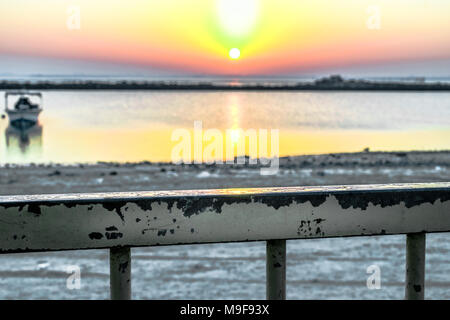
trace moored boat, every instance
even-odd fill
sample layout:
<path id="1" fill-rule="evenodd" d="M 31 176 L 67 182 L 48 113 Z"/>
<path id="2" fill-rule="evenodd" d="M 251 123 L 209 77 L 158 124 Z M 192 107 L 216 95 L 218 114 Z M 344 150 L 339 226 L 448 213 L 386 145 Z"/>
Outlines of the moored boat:
<path id="1" fill-rule="evenodd" d="M 42 102 L 42 94 L 38 92 L 18 91 L 11 91 L 5 93 L 5 111 L 8 115 L 9 119 L 11 125 L 18 128 L 23 129 L 29 128 L 37 123 L 39 115 L 43 110 L 41 106 Z M 13 108 L 9 108 L 8 97 L 12 96 L 20 96 L 15 103 Z M 39 102 L 33 102 L 32 99 L 34 97 L 39 97 Z"/>

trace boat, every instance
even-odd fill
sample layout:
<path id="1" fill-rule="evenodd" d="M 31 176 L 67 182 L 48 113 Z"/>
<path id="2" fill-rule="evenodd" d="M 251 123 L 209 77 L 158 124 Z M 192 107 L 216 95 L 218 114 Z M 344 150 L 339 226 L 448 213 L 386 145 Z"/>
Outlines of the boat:
<path id="1" fill-rule="evenodd" d="M 42 94 L 39 92 L 17 91 L 10 91 L 5 93 L 5 111 L 7 114 L 11 125 L 15 127 L 20 129 L 24 129 L 29 128 L 35 125 L 38 121 L 39 114 L 42 112 Z M 9 102 L 8 98 L 11 96 L 20 96 L 15 103 L 13 108 L 9 108 Z M 32 99 L 34 97 L 39 97 L 39 102 L 33 102 Z"/>

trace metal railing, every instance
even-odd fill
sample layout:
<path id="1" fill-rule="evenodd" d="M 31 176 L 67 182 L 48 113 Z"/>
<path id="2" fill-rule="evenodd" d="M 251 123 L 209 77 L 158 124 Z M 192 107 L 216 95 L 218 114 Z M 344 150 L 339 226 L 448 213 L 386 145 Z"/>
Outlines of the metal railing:
<path id="1" fill-rule="evenodd" d="M 110 283 L 112 299 L 131 299 L 131 247 L 207 243 L 256 241 L 267 241 L 267 299 L 286 299 L 286 240 L 331 237 L 407 234 L 406 247 L 406 264 L 405 299 L 424 299 L 425 261 L 425 234 L 431 232 L 450 232 L 450 183 L 424 183 L 420 184 L 404 184 L 269 188 L 208 190 L 82 194 L 0 196 L 0 253 L 95 249 L 110 248 Z"/>

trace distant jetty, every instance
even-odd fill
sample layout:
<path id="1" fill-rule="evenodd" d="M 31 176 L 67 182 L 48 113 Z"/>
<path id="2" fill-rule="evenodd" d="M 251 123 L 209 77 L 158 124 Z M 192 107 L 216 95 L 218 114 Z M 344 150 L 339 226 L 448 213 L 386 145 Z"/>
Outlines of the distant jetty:
<path id="1" fill-rule="evenodd" d="M 203 82 L 147 81 L 134 81 L 82 80 L 78 81 L 74 80 L 66 81 L 18 81 L 6 80 L 0 81 L 0 90 L 16 90 L 20 89 L 35 90 L 233 90 L 254 91 L 259 90 L 264 91 L 271 90 L 275 91 L 318 90 L 341 90 L 356 91 L 360 90 L 381 91 L 450 91 L 450 83 L 444 82 L 425 82 L 425 78 L 418 78 L 413 81 L 374 81 L 354 79 L 344 79 L 338 75 L 332 75 L 332 76 L 319 79 L 314 81 L 306 82 L 271 84 L 249 84 L 232 82 L 228 84 L 218 84 Z"/>

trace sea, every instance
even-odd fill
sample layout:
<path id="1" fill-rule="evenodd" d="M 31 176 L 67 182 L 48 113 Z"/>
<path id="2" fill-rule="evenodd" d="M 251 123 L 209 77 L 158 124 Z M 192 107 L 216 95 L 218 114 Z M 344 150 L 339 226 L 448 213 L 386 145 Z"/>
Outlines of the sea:
<path id="1" fill-rule="evenodd" d="M 339 152 L 357 152 L 368 148 L 373 151 L 441 150 L 450 148 L 450 92 L 382 92 L 356 91 L 352 92 L 334 91 L 155 91 L 99 91 L 89 90 L 65 91 L 42 91 L 42 110 L 38 125 L 21 131 L 10 124 L 4 111 L 0 122 L 0 164 L 53 163 L 94 163 L 100 161 L 116 162 L 173 161 L 173 149 L 181 142 L 177 132 L 188 131 L 191 144 L 198 143 L 205 149 L 209 142 L 205 140 L 206 133 L 214 130 L 222 135 L 224 147 L 228 136 L 236 143 L 250 144 L 246 137 L 246 132 L 254 132 L 259 139 L 262 133 L 267 132 L 267 145 L 272 132 L 277 136 L 276 154 L 282 156 Z M 194 141 L 194 131 L 200 128 L 203 133 L 203 139 Z M 8 101 L 9 108 L 13 107 L 14 101 L 11 97 Z"/>

